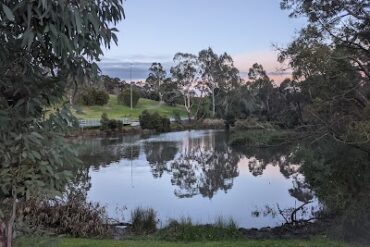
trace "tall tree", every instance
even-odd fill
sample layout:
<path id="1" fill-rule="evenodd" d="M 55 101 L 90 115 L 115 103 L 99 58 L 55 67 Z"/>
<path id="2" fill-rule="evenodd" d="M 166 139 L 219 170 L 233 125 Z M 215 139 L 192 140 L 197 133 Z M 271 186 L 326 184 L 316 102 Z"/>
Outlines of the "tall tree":
<path id="1" fill-rule="evenodd" d="M 282 8 L 291 10 L 291 16 L 306 16 L 309 24 L 301 31 L 299 36 L 285 49 L 281 50 L 280 61 L 287 60 L 293 69 L 295 79 L 299 82 L 302 91 L 310 101 L 303 111 L 306 119 L 320 136 L 330 136 L 336 140 L 359 148 L 368 152 L 370 141 L 370 121 L 368 110 L 370 106 L 369 101 L 370 76 L 369 72 L 370 56 L 369 44 L 370 40 L 370 19 L 369 15 L 370 7 L 368 1 L 362 0 L 313 1 L 295 0 L 283 0 L 281 4 Z"/>
<path id="2" fill-rule="evenodd" d="M 273 88 L 273 82 L 268 76 L 262 65 L 255 63 L 249 71 L 248 75 L 249 79 L 248 83 L 250 87 L 255 94 L 255 95 L 259 100 L 261 107 L 262 112 L 266 112 L 267 120 L 270 120 L 271 116 L 271 104 L 270 99 L 272 94 Z"/>
<path id="3" fill-rule="evenodd" d="M 174 83 L 175 81 L 179 86 L 179 88 L 183 97 L 184 106 L 187 112 L 190 121 L 192 114 L 192 104 L 193 106 L 192 98 L 194 95 L 196 87 L 199 82 L 200 76 L 200 69 L 197 57 L 195 55 L 187 53 L 178 53 L 174 56 L 174 60 L 175 66 L 171 67 L 171 72 Z"/>
<path id="4" fill-rule="evenodd" d="M 146 80 L 146 82 L 149 88 L 153 91 L 157 92 L 160 102 L 164 101 L 163 100 L 163 94 L 161 91 L 161 86 L 166 78 L 166 74 L 167 74 L 161 63 L 152 63 L 151 67 L 149 68 L 149 72 L 150 72 L 148 77 Z"/>
<path id="5" fill-rule="evenodd" d="M 229 54 L 225 53 L 219 56 L 210 48 L 208 48 L 199 52 L 198 58 L 201 65 L 203 71 L 202 78 L 204 82 L 207 86 L 210 92 L 212 99 L 212 116 L 214 117 L 216 113 L 216 91 L 225 90 L 229 90 L 234 89 L 236 85 L 240 84 L 241 80 L 239 75 L 239 71 L 234 67 L 233 60 Z"/>
<path id="6" fill-rule="evenodd" d="M 65 106 L 64 97 L 68 83 L 76 84 L 88 75 L 97 73 L 98 67 L 95 62 L 102 54 L 101 44 L 109 48 L 112 40 L 117 42 L 114 25 L 124 17 L 123 9 L 120 0 L 92 1 L 72 1 L 58 0 L 54 1 L 36 0 L 32 1 L 20 0 L 5 0 L 0 3 L 0 79 L 0 220 L 0 247 L 8 247 L 12 246 L 13 228 L 18 215 L 17 206 L 29 197 L 39 195 L 53 195 L 57 192 L 62 190 L 70 177 L 68 170 L 78 161 L 74 158 L 73 151 L 66 146 L 62 137 L 65 127 L 73 124 L 73 118 Z"/>
<path id="7" fill-rule="evenodd" d="M 202 76 L 204 81 L 207 85 L 210 91 L 212 98 L 212 116 L 215 117 L 216 109 L 215 95 L 215 91 L 218 87 L 217 76 L 218 59 L 219 59 L 217 54 L 215 54 L 211 48 L 208 48 L 208 49 L 200 51 L 199 54 L 199 60 L 201 63 L 203 70 L 203 74 Z"/>
<path id="8" fill-rule="evenodd" d="M 171 106 L 175 106 L 177 101 L 181 97 L 179 89 L 179 85 L 175 82 L 173 81 L 171 77 L 167 77 L 169 78 L 166 78 L 161 86 L 161 90 L 163 94 L 163 101 L 167 104 Z"/>

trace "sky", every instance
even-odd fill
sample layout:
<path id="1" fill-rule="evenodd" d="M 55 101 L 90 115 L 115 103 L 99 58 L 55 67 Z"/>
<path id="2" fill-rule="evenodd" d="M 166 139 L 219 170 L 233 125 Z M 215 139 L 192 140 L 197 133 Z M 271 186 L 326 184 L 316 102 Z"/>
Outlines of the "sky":
<path id="1" fill-rule="evenodd" d="M 280 0 L 127 0 L 123 3 L 126 18 L 116 26 L 119 30 L 118 37 L 119 41 L 118 46 L 112 45 L 111 50 L 106 50 L 100 65 L 103 73 L 126 80 L 130 79 L 137 80 L 142 80 L 147 77 L 149 65 L 153 62 L 161 62 L 168 70 L 172 64 L 173 55 L 179 52 L 187 52 L 196 54 L 201 50 L 210 47 L 217 53 L 226 52 L 232 56 L 236 67 L 240 70 L 242 77 L 246 77 L 249 68 L 256 62 L 261 63 L 272 78 L 277 82 L 290 75 L 280 71 L 283 66 L 277 62 L 277 53 L 273 47 L 273 44 L 283 47 L 293 40 L 297 32 L 306 22 L 302 19 L 292 19 L 288 17 L 289 13 L 280 9 Z"/>

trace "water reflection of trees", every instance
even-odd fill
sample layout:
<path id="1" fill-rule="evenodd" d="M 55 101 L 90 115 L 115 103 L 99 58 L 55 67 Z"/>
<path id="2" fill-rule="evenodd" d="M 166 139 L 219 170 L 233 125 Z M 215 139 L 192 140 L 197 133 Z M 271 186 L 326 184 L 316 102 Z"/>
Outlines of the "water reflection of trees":
<path id="1" fill-rule="evenodd" d="M 167 165 L 168 162 L 174 159 L 178 151 L 178 149 L 175 142 L 148 142 L 144 144 L 144 151 L 146 155 L 146 158 L 151 168 L 152 173 L 155 178 L 161 178 L 164 172 L 168 172 L 170 170 Z"/>
<path id="2" fill-rule="evenodd" d="M 237 154 L 232 152 L 230 148 L 221 152 L 219 151 L 198 146 L 191 150 L 189 150 L 181 155 L 171 163 L 171 170 L 172 176 L 171 180 L 172 184 L 178 186 L 174 193 L 179 197 L 191 197 L 195 195 L 200 194 L 204 197 L 212 198 L 217 191 L 220 190 L 226 192 L 233 187 L 233 179 L 239 175 L 237 164 L 238 164 L 239 158 Z"/>
<path id="3" fill-rule="evenodd" d="M 186 143 L 182 143 L 180 152 L 174 143 L 167 142 L 157 143 L 148 143 L 144 146 L 148 161 L 152 168 L 153 177 L 161 177 L 164 172 L 170 173 L 172 184 L 176 186 L 175 195 L 181 198 L 186 197 L 191 197 L 199 194 L 205 197 L 212 198 L 217 191 L 221 190 L 226 192 L 233 187 L 233 179 L 238 176 L 238 169 L 237 165 L 239 160 L 238 154 L 228 147 L 223 135 L 216 135 L 212 134 L 197 138 L 189 138 Z"/>
<path id="4" fill-rule="evenodd" d="M 92 167 L 97 170 L 102 167 L 105 167 L 111 164 L 111 163 L 120 161 L 123 158 L 127 159 L 132 160 L 138 159 L 140 152 L 140 146 L 136 144 L 139 140 L 139 136 L 129 136 L 131 137 L 119 136 L 121 137 L 113 138 L 88 139 L 81 142 L 77 145 L 79 157 L 83 162 L 86 167 Z"/>
<path id="5" fill-rule="evenodd" d="M 308 182 L 320 200 L 325 206 L 327 212 L 331 215 L 336 215 L 336 229 L 342 237 L 354 239 L 358 240 L 362 238 L 365 241 L 370 241 L 370 212 L 369 208 L 370 204 L 370 160 L 369 153 L 350 146 L 341 144 L 335 141 L 323 139 L 313 144 L 304 145 L 295 155 L 296 162 L 303 162 L 302 170 Z"/>
<path id="6" fill-rule="evenodd" d="M 268 165 L 277 166 L 279 167 L 281 173 L 284 177 L 288 178 L 292 175 L 298 172 L 299 167 L 298 163 L 291 163 L 291 156 L 294 150 L 294 146 L 284 145 L 281 146 L 268 148 L 237 148 L 236 150 L 246 157 L 248 161 L 249 171 L 255 176 L 261 176 Z"/>

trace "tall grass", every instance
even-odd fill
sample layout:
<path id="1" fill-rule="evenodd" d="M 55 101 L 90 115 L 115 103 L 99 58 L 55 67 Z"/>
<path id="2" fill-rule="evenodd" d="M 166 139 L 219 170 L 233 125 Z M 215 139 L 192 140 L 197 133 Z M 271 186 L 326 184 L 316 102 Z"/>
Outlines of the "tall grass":
<path id="1" fill-rule="evenodd" d="M 139 207 L 135 209 L 131 212 L 131 214 L 132 232 L 137 235 L 144 235 L 150 234 L 156 232 L 157 228 L 157 213 L 151 208 L 144 209 L 144 208 Z"/>
<path id="2" fill-rule="evenodd" d="M 233 240 L 242 238 L 242 234 L 238 229 L 236 222 L 232 219 L 226 219 L 222 217 L 218 217 L 214 224 L 202 225 L 194 225 L 190 218 L 183 218 L 178 221 L 176 220 L 170 220 L 167 227 L 162 229 L 157 233 L 157 237 L 161 240 L 172 241 L 210 241 L 229 240 Z"/>

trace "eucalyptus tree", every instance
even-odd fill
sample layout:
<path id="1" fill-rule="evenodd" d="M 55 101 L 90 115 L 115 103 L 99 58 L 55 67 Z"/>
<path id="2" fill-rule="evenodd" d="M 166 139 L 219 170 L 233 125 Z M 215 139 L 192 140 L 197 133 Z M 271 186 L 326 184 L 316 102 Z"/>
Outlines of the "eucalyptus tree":
<path id="1" fill-rule="evenodd" d="M 201 63 L 203 69 L 203 73 L 202 76 L 205 83 L 209 89 L 212 97 L 212 116 L 214 117 L 216 112 L 215 91 L 217 87 L 218 89 L 217 74 L 217 67 L 218 55 L 214 53 L 212 49 L 208 47 L 208 49 L 200 51 L 199 54 L 199 60 Z"/>
<path id="2" fill-rule="evenodd" d="M 255 63 L 250 69 L 248 75 L 249 79 L 248 84 L 252 91 L 254 91 L 256 98 L 258 98 L 260 103 L 261 111 L 266 113 L 267 119 L 268 120 L 270 120 L 271 114 L 271 100 L 270 100 L 273 90 L 273 82 L 268 76 L 262 65 Z"/>
<path id="3" fill-rule="evenodd" d="M 297 0 L 282 0 L 281 8 L 291 10 L 291 17 L 303 16 L 307 18 L 308 24 L 299 35 L 286 49 L 282 49 L 279 59 L 282 61 L 287 60 L 293 69 L 293 75 L 300 85 L 302 91 L 310 101 L 302 112 L 306 121 L 315 126 L 315 130 L 322 136 L 329 136 L 340 142 L 346 143 L 368 151 L 370 142 L 370 119 L 368 114 L 370 106 L 369 100 L 370 76 L 369 70 L 370 58 L 370 35 L 370 6 L 368 1 L 362 0 L 311 1 Z"/>
<path id="4" fill-rule="evenodd" d="M 180 94 L 181 94 L 179 90 L 179 85 L 175 82 L 173 81 L 171 77 L 167 77 L 169 78 L 166 78 L 161 86 L 161 90 L 163 93 L 163 100 L 167 105 L 171 106 L 175 106 L 181 96 Z"/>
<path id="5" fill-rule="evenodd" d="M 234 66 L 232 57 L 226 53 L 219 55 L 214 52 L 211 48 L 209 48 L 199 52 L 198 58 L 201 65 L 203 71 L 202 76 L 203 81 L 207 86 L 211 95 L 212 99 L 212 116 L 214 117 L 216 113 L 216 91 L 224 90 L 225 91 L 231 90 L 240 84 L 241 80 L 239 74 L 239 72 Z"/>
<path id="6" fill-rule="evenodd" d="M 290 16 L 293 17 L 303 16 L 307 18 L 309 24 L 308 27 L 312 29 L 316 29 L 320 34 L 325 36 L 327 42 L 350 51 L 343 59 L 349 59 L 356 63 L 359 69 L 369 78 L 370 78 L 369 68 L 368 67 L 370 46 L 369 48 L 370 36 L 369 37 L 370 24 L 370 5 L 368 0 L 337 0 L 333 1 L 329 0 L 314 0 L 310 1 L 300 0 L 282 0 L 281 5 L 282 9 L 286 9 L 291 11 Z"/>
<path id="7" fill-rule="evenodd" d="M 188 115 L 189 121 L 192 116 L 192 107 L 194 103 L 191 99 L 194 97 L 195 91 L 199 83 L 200 77 L 200 69 L 198 60 L 196 56 L 192 54 L 186 53 L 176 53 L 173 60 L 175 64 L 171 69 L 172 78 L 174 82 L 178 84 L 181 93 L 183 97 L 183 103 Z"/>
<path id="8" fill-rule="evenodd" d="M 163 100 L 163 94 L 161 91 L 161 86 L 166 78 L 167 73 L 166 72 L 161 63 L 155 63 L 157 62 L 153 63 L 149 69 L 149 73 L 150 72 L 146 80 L 146 82 L 151 91 L 155 91 L 158 94 L 160 102 L 164 101 Z"/>
<path id="9" fill-rule="evenodd" d="M 103 53 L 101 45 L 109 48 L 113 40 L 117 43 L 115 24 L 124 18 L 124 14 L 121 0 L 94 1 L 90 0 L 73 1 L 57 0 L 53 1 L 39 0 L 30 1 L 22 0 L 2 0 L 0 6 L 0 152 L 0 247 L 10 247 L 12 243 L 14 225 L 18 217 L 17 205 L 36 195 L 52 196 L 62 191 L 70 176 L 69 168 L 78 163 L 73 151 L 64 143 L 63 134 L 66 126 L 71 126 L 74 122 L 65 102 L 65 93 L 70 82 L 76 84 L 87 76 L 98 72 L 98 67 L 96 62 Z"/>

